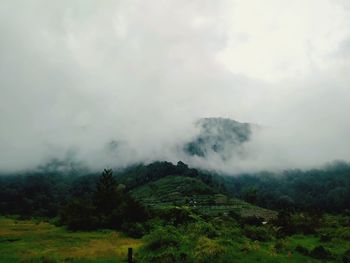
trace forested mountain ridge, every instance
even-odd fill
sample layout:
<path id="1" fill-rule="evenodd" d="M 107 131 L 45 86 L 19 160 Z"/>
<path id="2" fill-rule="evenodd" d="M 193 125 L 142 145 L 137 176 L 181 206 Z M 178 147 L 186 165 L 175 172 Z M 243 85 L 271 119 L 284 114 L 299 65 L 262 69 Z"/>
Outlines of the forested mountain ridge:
<path id="1" fill-rule="evenodd" d="M 168 162 L 155 162 L 148 165 L 139 164 L 120 171 L 115 172 L 116 181 L 125 186 L 127 191 L 132 191 L 138 187 L 150 185 L 158 180 L 169 176 L 168 181 L 179 176 L 194 179 L 193 186 L 202 184 L 208 186 L 211 194 L 217 193 L 241 199 L 266 208 L 279 209 L 287 206 L 292 209 L 301 210 L 314 209 L 324 211 L 342 211 L 350 208 L 350 165 L 346 163 L 336 163 L 322 169 L 315 169 L 307 171 L 297 170 L 286 171 L 278 174 L 268 172 L 230 176 L 200 171 L 189 167 L 181 161 L 176 166 Z M 89 173 L 84 170 L 74 170 L 69 172 L 60 170 L 42 169 L 37 171 L 13 175 L 0 175 L 0 213 L 24 214 L 42 216 L 56 216 L 61 206 L 70 198 L 86 196 L 93 194 L 100 173 Z"/>

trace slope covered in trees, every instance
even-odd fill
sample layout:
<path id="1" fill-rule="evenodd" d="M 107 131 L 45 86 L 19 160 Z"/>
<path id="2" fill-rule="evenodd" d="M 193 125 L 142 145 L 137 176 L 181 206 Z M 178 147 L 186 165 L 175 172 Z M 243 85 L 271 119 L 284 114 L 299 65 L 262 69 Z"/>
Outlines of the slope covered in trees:
<path id="1" fill-rule="evenodd" d="M 311 210 L 315 210 L 333 212 L 338 212 L 350 209 L 350 165 L 346 163 L 336 162 L 321 169 L 305 170 L 291 170 L 280 173 L 275 173 L 265 172 L 254 174 L 249 174 L 232 177 L 230 176 L 220 177 L 220 182 L 225 185 L 226 189 L 235 196 L 261 206 L 273 209 L 282 209 L 287 207 L 294 210 L 306 211 Z"/>

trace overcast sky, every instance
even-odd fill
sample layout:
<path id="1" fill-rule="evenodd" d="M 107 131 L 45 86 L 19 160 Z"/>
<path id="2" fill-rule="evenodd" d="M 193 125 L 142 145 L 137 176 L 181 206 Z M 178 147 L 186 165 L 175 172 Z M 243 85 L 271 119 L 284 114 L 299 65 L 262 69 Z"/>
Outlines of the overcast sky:
<path id="1" fill-rule="evenodd" d="M 350 2 L 346 0 L 157 0 L 150 1 L 132 0 L 90 1 L 2 0 L 0 7 L 0 171 L 14 171 L 33 168 L 50 159 L 72 157 L 98 169 L 104 166 L 118 166 L 140 161 L 147 162 L 158 159 L 176 161 L 183 158 L 177 147 L 196 134 L 192 124 L 200 117 L 228 117 L 239 121 L 256 123 L 266 128 L 244 147 L 245 157 L 223 162 L 216 160 L 186 160 L 192 165 L 232 172 L 289 168 L 309 168 L 334 160 L 350 160 Z M 115 141 L 119 151 L 112 150 L 110 141 Z"/>

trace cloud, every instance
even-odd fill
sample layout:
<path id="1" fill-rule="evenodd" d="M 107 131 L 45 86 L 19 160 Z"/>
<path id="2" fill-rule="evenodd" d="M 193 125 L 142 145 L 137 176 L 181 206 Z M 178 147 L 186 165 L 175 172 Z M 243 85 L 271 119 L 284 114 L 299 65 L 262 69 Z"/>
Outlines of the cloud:
<path id="1" fill-rule="evenodd" d="M 197 118 L 215 116 L 228 117 L 269 127 L 263 134 L 258 134 L 247 147 L 247 157 L 222 163 L 207 159 L 205 164 L 189 159 L 192 164 L 232 171 L 241 170 L 279 168 L 286 166 L 310 166 L 334 159 L 350 159 L 350 146 L 346 139 L 350 125 L 345 118 L 349 108 L 346 98 L 350 97 L 348 72 L 349 66 L 348 48 L 349 30 L 349 9 L 339 1 L 263 1 L 211 1 L 207 0 L 153 1 L 61 1 L 53 3 L 41 0 L 15 1 L 0 2 L 0 80 L 0 171 L 12 171 L 30 169 L 52 158 L 64 158 L 68 155 L 97 169 L 107 165 L 123 166 L 135 162 L 163 159 L 175 161 L 186 158 L 178 148 L 198 132 L 193 124 Z M 115 142 L 117 150 L 110 148 L 111 142 Z"/>

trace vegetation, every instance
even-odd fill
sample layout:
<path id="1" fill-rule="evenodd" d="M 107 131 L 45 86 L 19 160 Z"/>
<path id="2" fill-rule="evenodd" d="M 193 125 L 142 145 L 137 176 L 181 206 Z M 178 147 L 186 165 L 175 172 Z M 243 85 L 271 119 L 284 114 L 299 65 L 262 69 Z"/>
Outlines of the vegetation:
<path id="1" fill-rule="evenodd" d="M 244 175 L 233 177 L 216 177 L 219 182 L 224 185 L 226 189 L 236 197 L 241 198 L 257 205 L 272 209 L 278 210 L 287 208 L 291 210 L 306 211 L 314 210 L 328 212 L 340 212 L 350 209 L 350 165 L 342 162 L 339 162 L 328 165 L 323 169 L 315 169 L 306 171 L 298 170 L 293 170 L 285 171 L 279 174 L 275 173 L 265 172 L 256 174 Z"/>
<path id="2" fill-rule="evenodd" d="M 128 247 L 135 248 L 134 262 L 312 262 L 349 262 L 350 232 L 350 220 L 348 199 L 350 167 L 344 164 L 333 165 L 323 170 L 285 172 L 278 177 L 272 174 L 246 175 L 231 177 L 210 174 L 192 169 L 180 161 L 177 165 L 166 162 L 156 162 L 149 165 L 138 165 L 113 174 L 111 170 L 105 170 L 101 175 L 83 172 L 42 170 L 28 175 L 6 176 L 0 177 L 0 227 L 0 262 L 125 262 Z M 346 189 L 339 194 L 337 189 L 341 186 Z"/>
<path id="3" fill-rule="evenodd" d="M 129 247 L 139 248 L 142 244 L 141 240 L 130 238 L 119 232 L 109 230 L 84 232 L 72 232 L 68 231 L 64 228 L 55 226 L 51 223 L 36 219 L 28 220 L 19 220 L 15 218 L 10 218 L 0 217 L 0 262 L 7 262 L 11 263 L 16 262 L 124 262 L 126 257 L 127 249 Z"/>

